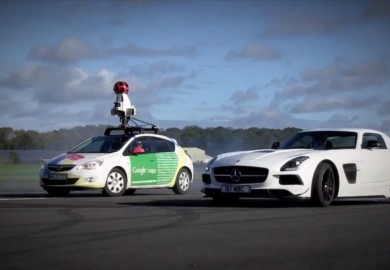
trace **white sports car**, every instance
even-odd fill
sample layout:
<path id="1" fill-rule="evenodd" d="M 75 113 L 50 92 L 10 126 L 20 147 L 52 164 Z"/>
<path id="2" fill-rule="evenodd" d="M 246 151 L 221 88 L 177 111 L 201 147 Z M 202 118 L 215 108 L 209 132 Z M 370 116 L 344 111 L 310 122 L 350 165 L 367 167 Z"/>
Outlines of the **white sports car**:
<path id="1" fill-rule="evenodd" d="M 346 197 L 390 197 L 390 139 L 386 134 L 375 130 L 363 129 L 318 129 L 299 132 L 282 144 L 274 143 L 271 149 L 245 151 L 220 154 L 208 163 L 202 176 L 204 186 L 202 190 L 206 197 L 212 197 L 215 202 L 235 201 L 240 197 L 308 198 L 317 206 L 329 206 L 335 198 Z"/>
<path id="2" fill-rule="evenodd" d="M 44 164 L 40 172 L 40 185 L 52 196 L 66 196 L 71 190 L 92 189 L 101 189 L 107 196 L 119 196 L 125 193 L 132 194 L 136 189 L 159 188 L 169 188 L 179 195 L 189 192 L 193 179 L 193 163 L 183 148 L 179 146 L 175 140 L 162 135 L 143 133 L 142 130 L 128 128 L 121 134 L 111 134 L 116 128 L 106 130 L 106 135 L 91 138 L 83 142 L 68 152 L 55 157 Z"/>

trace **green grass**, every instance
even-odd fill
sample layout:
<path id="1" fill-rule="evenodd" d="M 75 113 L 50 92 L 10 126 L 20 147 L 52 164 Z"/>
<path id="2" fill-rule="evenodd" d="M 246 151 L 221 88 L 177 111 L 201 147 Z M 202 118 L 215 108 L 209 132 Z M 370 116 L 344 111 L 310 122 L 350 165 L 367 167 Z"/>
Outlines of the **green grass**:
<path id="1" fill-rule="evenodd" d="M 27 183 L 31 182 L 32 183 L 37 181 L 37 178 L 39 181 L 39 173 L 41 165 L 41 164 L 36 163 L 38 164 L 0 164 L 0 184 L 4 184 L 6 182 L 12 182 Z"/>

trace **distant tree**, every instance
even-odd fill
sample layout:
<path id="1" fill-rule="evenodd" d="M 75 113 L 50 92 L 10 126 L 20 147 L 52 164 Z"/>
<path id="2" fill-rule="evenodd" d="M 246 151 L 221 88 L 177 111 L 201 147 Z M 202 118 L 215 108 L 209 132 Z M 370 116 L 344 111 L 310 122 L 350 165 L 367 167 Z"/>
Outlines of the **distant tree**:
<path id="1" fill-rule="evenodd" d="M 165 130 L 161 130 L 160 134 L 173 138 L 181 145 L 185 147 L 197 147 L 205 150 L 208 155 L 213 156 L 225 152 L 241 150 L 248 150 L 266 148 L 270 148 L 273 142 L 283 142 L 301 129 L 292 127 L 288 127 L 284 129 L 273 129 L 252 127 L 247 129 L 234 129 L 230 127 L 213 127 L 203 128 L 196 126 L 187 126 L 181 129 L 177 128 L 169 128 Z M 102 135 L 108 126 L 104 125 L 95 126 L 89 125 L 87 126 L 80 126 L 70 129 L 63 129 L 40 133 L 35 131 L 14 130 L 8 127 L 0 128 L 0 149 L 11 150 L 17 149 L 22 150 L 38 149 L 67 151 L 77 144 L 91 137 Z"/>
<path id="2" fill-rule="evenodd" d="M 9 157 L 12 163 L 15 164 L 20 164 L 21 162 L 21 160 L 17 152 L 15 151 L 10 151 L 9 153 Z"/>
<path id="3" fill-rule="evenodd" d="M 1 149 L 5 150 L 10 149 L 11 143 L 12 138 L 14 133 L 13 129 L 9 127 L 2 127 L 4 128 L 0 128 L 0 149 Z"/>

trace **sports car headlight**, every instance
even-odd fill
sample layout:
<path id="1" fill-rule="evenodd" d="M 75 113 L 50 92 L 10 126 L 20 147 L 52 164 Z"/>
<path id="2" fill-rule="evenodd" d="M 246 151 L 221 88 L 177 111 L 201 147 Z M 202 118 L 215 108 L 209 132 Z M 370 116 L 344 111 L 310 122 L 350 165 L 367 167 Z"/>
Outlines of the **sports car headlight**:
<path id="1" fill-rule="evenodd" d="M 287 162 L 281 167 L 281 171 L 293 171 L 297 170 L 300 165 L 306 160 L 310 157 L 305 156 L 301 156 L 293 159 Z"/>
<path id="2" fill-rule="evenodd" d="M 206 164 L 205 169 L 206 172 L 209 172 L 212 164 L 216 159 L 217 158 L 214 158 L 212 159 Z"/>
<path id="3" fill-rule="evenodd" d="M 78 166 L 76 170 L 92 170 L 96 169 L 102 165 L 103 161 L 91 161 L 93 162 L 89 162 L 79 165 L 81 166 Z"/>
<path id="4" fill-rule="evenodd" d="M 41 165 L 41 170 L 45 169 L 47 165 L 48 161 L 45 160 Z"/>

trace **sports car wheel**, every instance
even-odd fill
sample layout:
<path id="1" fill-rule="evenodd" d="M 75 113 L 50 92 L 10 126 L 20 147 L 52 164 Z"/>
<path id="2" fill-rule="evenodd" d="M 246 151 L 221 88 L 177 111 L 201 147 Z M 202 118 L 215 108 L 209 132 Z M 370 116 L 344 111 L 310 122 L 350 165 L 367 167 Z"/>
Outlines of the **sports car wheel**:
<path id="1" fill-rule="evenodd" d="M 46 192 L 47 191 L 49 196 L 52 197 L 66 197 L 70 192 L 71 191 L 67 188 L 46 188 Z"/>
<path id="2" fill-rule="evenodd" d="M 184 194 L 188 192 L 190 188 L 191 184 L 191 177 L 189 171 L 186 169 L 182 168 L 179 172 L 177 176 L 175 184 L 173 188 L 174 193 L 179 194 Z"/>
<path id="3" fill-rule="evenodd" d="M 125 175 L 123 171 L 119 169 L 115 168 L 111 170 L 111 171 L 108 175 L 105 186 L 104 191 L 105 194 L 111 197 L 114 197 L 123 195 L 126 189 L 127 184 L 127 180 Z"/>
<path id="4" fill-rule="evenodd" d="M 314 205 L 319 206 L 325 207 L 330 205 L 334 199 L 335 191 L 335 177 L 333 169 L 331 165 L 327 163 L 320 163 L 315 172 L 312 183 L 312 189 L 311 200 Z"/>

